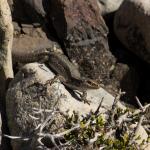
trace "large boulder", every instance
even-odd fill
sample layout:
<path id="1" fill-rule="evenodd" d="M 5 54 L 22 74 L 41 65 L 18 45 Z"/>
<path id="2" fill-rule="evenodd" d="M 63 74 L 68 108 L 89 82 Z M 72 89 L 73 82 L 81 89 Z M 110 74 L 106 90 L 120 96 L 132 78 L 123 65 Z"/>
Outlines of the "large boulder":
<path id="1" fill-rule="evenodd" d="M 107 39 L 108 29 L 101 15 L 100 14 L 100 9 L 98 6 L 98 2 L 95 0 L 71 0 L 73 1 L 67 0 L 54 0 L 56 1 L 51 1 L 51 3 L 50 16 L 54 27 L 56 31 L 57 35 L 64 46 L 68 56 L 72 62 L 73 62 L 79 65 L 79 68 L 83 76 L 88 76 L 88 77 L 100 80 L 105 80 L 109 78 L 109 74 L 113 64 L 115 63 L 115 59 L 109 50 L 108 43 Z"/>
<path id="2" fill-rule="evenodd" d="M 148 0 L 127 0 L 123 2 L 120 8 L 117 12 L 115 16 L 114 23 L 114 29 L 115 33 L 120 41 L 131 51 L 147 62 L 150 63 L 150 25 L 149 27 L 150 21 L 150 1 Z"/>
<path id="3" fill-rule="evenodd" d="M 114 97 L 101 88 L 96 90 L 87 90 L 87 99 L 91 101 L 90 105 L 84 103 L 72 96 L 58 80 L 52 84 L 47 81 L 53 81 L 54 75 L 45 65 L 36 63 L 32 63 L 24 66 L 16 75 L 14 79 L 10 84 L 7 92 L 6 105 L 8 119 L 8 123 L 10 131 L 12 136 L 26 137 L 33 137 L 36 126 L 41 123 L 41 120 L 36 118 L 41 117 L 34 111 L 40 111 L 40 109 L 45 110 L 49 110 L 58 109 L 63 114 L 67 113 L 71 116 L 74 111 L 79 113 L 79 116 L 89 114 L 90 110 L 95 111 L 99 104 L 102 99 L 104 100 L 102 105 L 103 107 L 99 110 L 103 113 L 110 109 L 111 109 L 112 105 L 114 101 Z M 27 147 L 26 149 L 30 149 L 30 145 L 32 142 L 32 138 L 29 142 L 25 141 L 18 141 L 12 140 L 12 145 L 14 149 L 18 150 Z M 56 123 L 61 126 L 63 119 L 61 115 L 56 115 L 55 118 L 57 122 Z M 51 133 L 51 128 L 47 130 Z M 125 108 L 120 104 L 118 105 L 123 108 Z"/>

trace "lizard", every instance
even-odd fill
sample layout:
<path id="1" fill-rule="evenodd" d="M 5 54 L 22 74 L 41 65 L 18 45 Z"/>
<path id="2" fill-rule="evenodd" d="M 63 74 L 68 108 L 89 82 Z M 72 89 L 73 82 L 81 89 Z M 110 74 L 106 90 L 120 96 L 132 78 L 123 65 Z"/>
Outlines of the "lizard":
<path id="1" fill-rule="evenodd" d="M 60 80 L 68 89 L 81 91 L 83 94 L 82 93 L 81 98 L 83 101 L 88 103 L 88 101 L 86 100 L 87 92 L 86 94 L 87 89 L 97 89 L 99 88 L 99 84 L 95 81 L 91 79 L 82 77 L 81 76 L 77 66 L 76 66 L 72 63 L 70 61 L 67 56 L 66 56 L 63 54 L 54 52 L 50 52 L 49 55 L 48 65 L 49 65 L 53 72 L 57 74 Z"/>
<path id="2" fill-rule="evenodd" d="M 45 44 L 44 41 L 41 41 L 42 38 L 39 39 L 39 42 L 32 42 L 32 38 L 34 37 L 27 37 L 30 39 L 22 41 L 24 40 L 22 38 L 20 43 L 17 38 L 16 41 L 16 45 L 20 45 L 17 48 L 13 47 L 12 51 L 12 55 L 13 61 L 17 61 L 23 63 L 39 61 L 39 59 L 43 61 L 45 61 L 47 60 L 50 67 L 59 77 L 60 81 L 67 87 L 70 89 L 74 90 L 78 90 L 83 92 L 83 98 L 85 98 L 87 89 L 95 89 L 99 88 L 99 85 L 93 80 L 86 78 L 81 77 L 79 72 L 76 66 L 71 63 L 67 57 L 62 53 L 57 52 L 55 51 L 59 50 L 56 45 L 58 44 L 54 43 L 53 45 L 53 42 L 47 45 L 47 40 Z M 38 1 L 40 3 L 34 3 L 36 2 L 35 0 L 31 1 L 25 0 L 24 1 L 35 9 L 38 14 L 45 18 L 46 13 L 44 11 L 43 3 L 40 2 L 42 1 Z M 23 45 L 27 45 L 24 50 L 21 47 L 23 42 Z M 55 52 L 51 52 L 51 50 L 54 50 Z M 34 43 L 34 45 L 32 48 L 32 44 Z M 13 45 L 14 46 L 15 41 L 15 39 Z"/>
<path id="3" fill-rule="evenodd" d="M 88 103 L 88 102 L 86 99 L 86 95 L 87 95 L 86 91 L 89 89 L 97 89 L 99 88 L 99 84 L 93 80 L 88 78 L 81 77 L 80 73 L 77 67 L 72 63 L 70 61 L 67 56 L 66 57 L 63 53 L 57 52 L 55 52 L 49 48 L 44 48 L 46 49 L 41 49 L 34 51 L 33 49 L 29 54 L 29 52 L 19 58 L 17 57 L 19 62 L 33 62 L 38 59 L 41 58 L 41 54 L 44 58 L 44 60 L 47 64 L 52 70 L 56 75 L 56 78 L 54 79 L 58 78 L 68 89 L 75 90 L 79 91 L 83 93 L 81 96 L 81 100 Z M 13 56 L 15 57 L 15 53 Z M 21 52 L 20 51 L 20 56 L 21 54 Z M 22 53 L 23 55 L 25 52 Z"/>
<path id="4" fill-rule="evenodd" d="M 32 39 L 33 37 L 26 40 L 25 39 L 21 37 L 19 40 L 15 39 L 14 42 L 12 51 L 12 55 L 13 61 L 16 61 L 20 63 L 39 62 L 39 60 L 43 62 L 43 63 L 46 62 L 47 64 L 57 76 L 64 85 L 69 89 L 73 90 L 77 90 L 83 92 L 82 96 L 81 97 L 85 102 L 86 100 L 86 90 L 89 89 L 97 89 L 99 88 L 99 84 L 93 80 L 88 78 L 85 78 L 81 77 L 78 67 L 71 62 L 68 58 L 63 52 L 60 46 L 56 42 L 44 40 L 41 38 L 39 38 L 36 42 L 34 41 L 33 43 Z M 26 44 L 30 44 L 26 47 L 22 47 L 22 43 Z"/>

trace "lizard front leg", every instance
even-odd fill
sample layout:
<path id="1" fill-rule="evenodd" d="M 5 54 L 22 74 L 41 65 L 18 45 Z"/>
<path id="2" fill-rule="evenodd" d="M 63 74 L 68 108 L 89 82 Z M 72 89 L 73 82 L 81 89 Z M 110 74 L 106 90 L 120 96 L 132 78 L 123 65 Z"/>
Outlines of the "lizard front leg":
<path id="1" fill-rule="evenodd" d="M 49 80 L 46 84 L 47 84 L 47 83 L 51 85 L 59 79 L 66 87 L 72 90 L 75 92 L 76 92 L 78 91 L 74 91 L 75 89 L 77 88 L 72 85 L 67 83 L 65 78 L 64 77 L 60 75 L 56 75 L 53 79 Z M 90 105 L 90 101 L 88 100 L 87 99 L 87 91 L 85 90 L 77 90 L 83 93 L 81 94 L 82 93 L 77 93 L 81 95 L 80 96 L 81 102 L 82 100 L 85 104 L 86 103 Z"/>
<path id="2" fill-rule="evenodd" d="M 91 101 L 87 100 L 87 92 L 88 91 L 84 90 L 81 95 L 80 98 L 81 96 L 81 101 L 83 101 L 85 103 L 89 104 L 90 106 L 90 102 Z"/>

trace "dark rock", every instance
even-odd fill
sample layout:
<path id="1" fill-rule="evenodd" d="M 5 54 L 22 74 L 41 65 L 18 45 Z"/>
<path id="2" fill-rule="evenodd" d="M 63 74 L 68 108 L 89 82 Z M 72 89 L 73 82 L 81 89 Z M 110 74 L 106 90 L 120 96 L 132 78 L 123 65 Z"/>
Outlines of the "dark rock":
<path id="1" fill-rule="evenodd" d="M 1 128 L 2 130 L 2 123 L 1 116 L 1 112 L 0 115 L 0 147 L 1 145 L 2 133 Z"/>
<path id="2" fill-rule="evenodd" d="M 149 63 L 150 63 L 150 25 L 149 27 L 150 21 L 149 23 L 150 17 L 150 11 L 149 7 L 150 5 L 150 1 L 136 0 L 129 0 L 123 2 L 120 8 L 116 13 L 114 21 L 114 30 L 118 38 L 126 47 L 128 49 L 135 54 L 140 58 Z"/>
<path id="3" fill-rule="evenodd" d="M 135 97 L 137 94 L 137 93 L 139 86 L 139 78 L 137 70 L 132 66 L 130 66 L 126 64 L 121 63 L 117 63 L 113 72 L 112 73 L 111 85 L 114 92 L 117 89 L 122 89 L 122 91 L 126 92 L 125 95 L 123 95 L 121 99 L 125 102 L 132 104 L 134 104 Z"/>
<path id="4" fill-rule="evenodd" d="M 17 0 L 9 0 L 9 4 L 11 8 L 13 16 L 13 18 L 16 22 L 16 20 L 20 22 L 28 23 L 32 23 L 37 24 L 38 22 L 38 25 L 43 24 L 45 22 L 46 16 L 48 9 L 49 5 L 49 1 L 47 0 L 21 0 L 23 1 Z"/>
<path id="5" fill-rule="evenodd" d="M 50 14 L 53 25 L 59 38 L 63 43 L 67 53 L 72 62 L 77 63 L 82 74 L 83 75 L 88 77 L 105 81 L 109 78 L 109 74 L 112 66 L 115 62 L 115 58 L 114 58 L 109 50 L 108 43 L 107 39 L 108 29 L 103 19 L 100 15 L 100 10 L 98 6 L 98 4 L 96 0 L 72 0 L 74 1 L 66 0 L 67 1 L 61 0 L 54 0 L 56 1 L 51 1 L 51 5 Z"/>
<path id="6" fill-rule="evenodd" d="M 138 91 L 138 95 L 137 95 L 140 100 L 143 104 L 144 105 L 146 103 L 150 103 L 150 85 L 149 87 L 150 83 L 150 77 L 149 79 L 150 75 L 150 68 L 149 64 L 144 63 L 144 64 L 141 65 L 139 69 L 140 79 L 140 86 Z"/>
<path id="7" fill-rule="evenodd" d="M 48 10 L 47 6 L 48 7 L 49 6 L 48 2 L 50 1 L 48 0 L 23 0 L 25 3 L 27 5 L 35 11 L 35 12 L 44 17 L 46 16 L 46 10 Z"/>

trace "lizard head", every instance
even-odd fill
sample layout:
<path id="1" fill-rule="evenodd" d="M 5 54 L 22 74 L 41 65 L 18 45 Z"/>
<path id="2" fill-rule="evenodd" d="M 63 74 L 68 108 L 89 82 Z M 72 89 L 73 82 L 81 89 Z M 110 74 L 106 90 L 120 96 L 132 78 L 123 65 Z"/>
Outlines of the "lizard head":
<path id="1" fill-rule="evenodd" d="M 99 83 L 94 80 L 90 79 L 83 79 L 85 80 L 85 84 L 86 84 L 88 88 L 95 89 L 101 88 L 100 87 Z"/>

